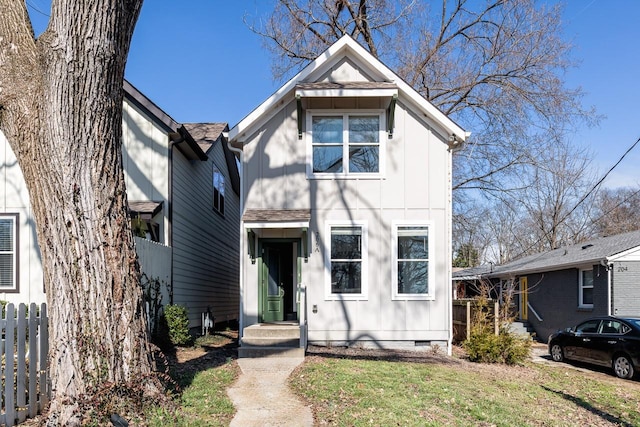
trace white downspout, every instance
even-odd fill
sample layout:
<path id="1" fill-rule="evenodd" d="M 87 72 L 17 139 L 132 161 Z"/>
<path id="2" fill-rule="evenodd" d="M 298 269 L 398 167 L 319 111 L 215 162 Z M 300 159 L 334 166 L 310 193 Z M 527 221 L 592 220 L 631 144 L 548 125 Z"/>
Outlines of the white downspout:
<path id="1" fill-rule="evenodd" d="M 224 136 L 227 141 L 227 145 L 230 150 L 235 153 L 238 154 L 240 167 L 240 208 L 240 221 L 239 228 L 240 246 L 239 263 L 240 267 L 239 282 L 239 326 L 238 337 L 239 335 L 239 341 L 242 337 L 244 326 L 244 312 L 243 307 L 245 264 L 244 260 L 245 254 L 244 244 L 245 240 L 244 230 L 242 218 L 244 211 L 244 175 L 243 150 L 232 146 L 228 138 L 228 133 L 225 131 Z"/>
<path id="2" fill-rule="evenodd" d="M 446 287 L 446 301 L 448 313 L 448 333 L 447 352 L 448 356 L 452 356 L 453 328 L 453 316 L 452 295 L 453 291 L 452 284 L 453 283 L 452 276 L 452 243 L 453 245 L 452 232 L 453 200 L 452 201 L 453 173 L 453 152 L 462 149 L 464 142 L 459 140 L 453 135 L 449 140 L 448 159 L 448 189 L 448 206 L 446 218 L 447 224 L 447 241 L 446 260 L 448 283 Z M 465 132 L 465 140 L 470 137 L 471 132 Z"/>
<path id="3" fill-rule="evenodd" d="M 613 282 L 613 263 L 609 263 L 609 260 L 606 260 L 607 278 L 607 315 L 612 316 L 612 302 Z"/>

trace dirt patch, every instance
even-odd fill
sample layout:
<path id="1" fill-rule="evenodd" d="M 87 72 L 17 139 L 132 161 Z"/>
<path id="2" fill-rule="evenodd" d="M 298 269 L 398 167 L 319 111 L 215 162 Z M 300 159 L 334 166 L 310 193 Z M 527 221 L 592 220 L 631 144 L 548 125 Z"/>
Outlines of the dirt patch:
<path id="1" fill-rule="evenodd" d="M 181 378 L 192 378 L 197 373 L 229 362 L 237 359 L 237 349 L 238 335 L 237 331 L 231 330 L 227 331 L 221 331 L 205 337 L 200 337 L 192 347 L 179 347 L 165 354 L 170 372 L 173 378 L 180 382 Z"/>

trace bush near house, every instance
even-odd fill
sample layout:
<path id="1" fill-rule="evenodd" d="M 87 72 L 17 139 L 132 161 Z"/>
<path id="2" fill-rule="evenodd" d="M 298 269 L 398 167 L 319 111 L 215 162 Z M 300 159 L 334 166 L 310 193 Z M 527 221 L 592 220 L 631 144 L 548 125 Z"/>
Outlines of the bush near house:
<path id="1" fill-rule="evenodd" d="M 163 319 L 161 327 L 166 327 L 169 340 L 173 346 L 183 346 L 191 344 L 192 341 L 192 337 L 189 332 L 189 322 L 186 307 L 178 305 L 167 305 L 164 309 Z"/>
<path id="2" fill-rule="evenodd" d="M 478 308 L 475 312 L 469 339 L 463 343 L 464 349 L 468 352 L 469 358 L 472 362 L 491 363 L 501 363 L 509 365 L 522 364 L 530 355 L 532 341 L 530 337 L 523 337 L 511 331 L 509 327 L 514 318 L 509 315 L 510 300 L 503 302 L 498 314 L 499 330 L 498 336 L 495 332 L 495 319 L 489 308 L 488 292 L 477 299 Z"/>

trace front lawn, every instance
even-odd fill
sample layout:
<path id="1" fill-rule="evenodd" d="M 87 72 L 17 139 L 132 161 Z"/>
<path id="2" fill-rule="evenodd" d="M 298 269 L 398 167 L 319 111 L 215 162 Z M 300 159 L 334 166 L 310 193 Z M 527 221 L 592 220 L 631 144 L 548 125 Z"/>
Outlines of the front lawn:
<path id="1" fill-rule="evenodd" d="M 640 426 L 640 382 L 620 380 L 607 371 L 580 371 L 563 364 L 540 364 L 529 362 L 524 367 L 470 363 L 461 356 L 448 357 L 432 353 L 388 353 L 370 350 L 310 348 L 305 362 L 292 373 L 289 383 L 293 390 L 312 407 L 317 425 L 354 426 L 516 426 L 573 426 L 578 425 L 601 426 Z M 177 397 L 178 411 L 170 415 L 159 411 L 148 418 L 148 425 L 205 426 L 228 426 L 236 410 L 225 393 L 240 372 L 234 360 L 236 353 L 234 336 L 219 335 L 216 342 L 201 342 L 193 348 L 179 349 L 172 363 L 172 374 L 183 390 Z"/>
<path id="2" fill-rule="evenodd" d="M 319 355 L 308 357 L 304 364 L 293 373 L 289 382 L 299 396 L 312 405 L 317 424 L 365 426 L 375 425 L 428 426 L 454 425 L 509 426 L 569 426 L 582 425 L 599 426 L 620 425 L 631 426 L 640 425 L 640 382 L 620 380 L 606 373 L 592 372 L 580 372 L 571 368 L 529 363 L 524 367 L 480 364 L 428 354 L 421 357 L 409 356 L 407 361 L 397 357 L 382 361 L 384 354 L 378 352 L 344 353 L 323 351 Z"/>

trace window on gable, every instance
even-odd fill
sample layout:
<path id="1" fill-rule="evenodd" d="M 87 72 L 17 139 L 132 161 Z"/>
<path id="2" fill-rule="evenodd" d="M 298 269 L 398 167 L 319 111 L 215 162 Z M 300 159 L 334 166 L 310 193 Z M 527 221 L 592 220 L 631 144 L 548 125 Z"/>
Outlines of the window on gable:
<path id="1" fill-rule="evenodd" d="M 4 291 L 11 290 L 17 290 L 17 269 L 18 263 L 17 240 L 17 233 L 18 225 L 17 221 L 18 215 L 0 215 L 0 290 Z"/>
<path id="2" fill-rule="evenodd" d="M 224 215 L 224 208 L 225 186 L 225 177 L 218 169 L 214 167 L 213 174 L 213 208 L 221 214 Z"/>
<path id="3" fill-rule="evenodd" d="M 380 173 L 381 135 L 383 131 L 381 130 L 382 117 L 381 113 L 352 115 L 346 114 L 320 114 L 311 116 L 311 170 L 313 174 L 334 174 L 343 175 L 376 174 Z"/>
<path id="4" fill-rule="evenodd" d="M 593 270 L 580 270 L 579 287 L 579 307 L 589 308 L 593 307 L 593 292 L 594 288 L 593 279 Z"/>
<path id="5" fill-rule="evenodd" d="M 429 234 L 430 228 L 427 224 L 398 225 L 394 226 L 393 259 L 393 272 L 392 282 L 394 299 L 428 299 L 433 293 L 430 286 L 431 256 Z"/>
<path id="6" fill-rule="evenodd" d="M 367 246 L 367 234 L 365 224 L 340 224 L 328 226 L 329 235 L 327 251 L 327 273 L 329 280 L 328 294 L 329 298 L 366 298 Z"/>

